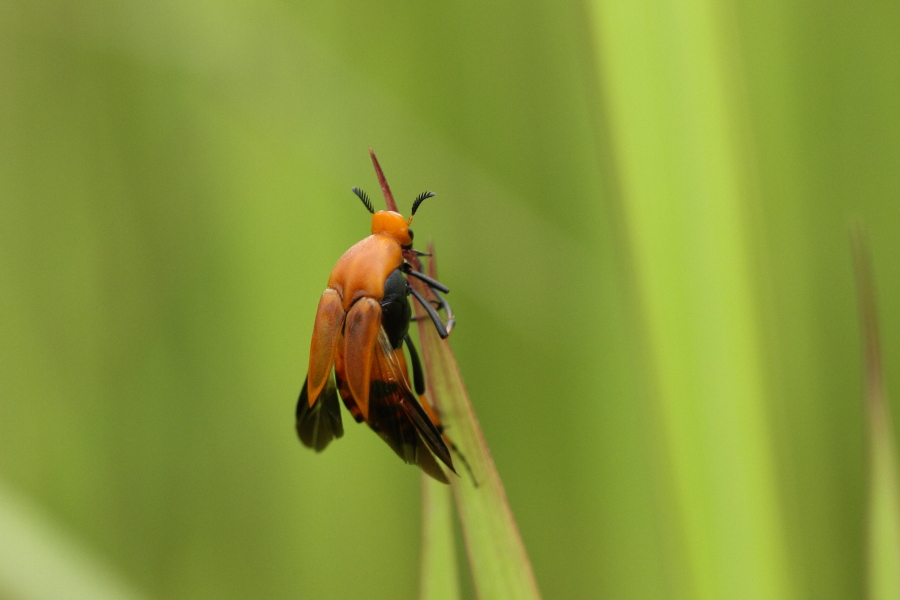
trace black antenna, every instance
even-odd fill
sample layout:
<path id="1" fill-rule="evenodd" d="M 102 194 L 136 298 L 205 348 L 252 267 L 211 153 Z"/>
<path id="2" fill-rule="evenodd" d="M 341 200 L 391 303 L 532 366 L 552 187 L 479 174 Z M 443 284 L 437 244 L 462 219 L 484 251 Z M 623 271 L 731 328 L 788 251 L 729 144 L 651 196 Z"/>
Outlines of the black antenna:
<path id="1" fill-rule="evenodd" d="M 427 191 L 420 194 L 414 201 L 411 211 L 411 216 L 415 215 L 416 212 L 421 203 L 426 199 L 435 196 L 435 193 Z"/>
<path id="2" fill-rule="evenodd" d="M 353 193 L 358 196 L 365 206 L 370 213 L 374 214 L 375 212 L 373 205 L 367 194 L 362 190 L 354 186 L 352 189 Z"/>

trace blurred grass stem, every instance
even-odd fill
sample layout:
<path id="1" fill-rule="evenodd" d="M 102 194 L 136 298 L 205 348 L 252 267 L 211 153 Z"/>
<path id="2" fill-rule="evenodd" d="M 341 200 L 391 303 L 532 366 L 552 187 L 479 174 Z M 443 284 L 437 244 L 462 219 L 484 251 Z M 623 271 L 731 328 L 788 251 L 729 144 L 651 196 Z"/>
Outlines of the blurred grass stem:
<path id="1" fill-rule="evenodd" d="M 461 476 L 451 476 L 451 484 L 456 501 L 474 585 L 480 600 L 538 600 L 540 595 L 530 562 L 508 503 L 503 486 L 471 404 L 459 370 L 447 340 L 441 339 L 422 306 L 415 304 L 429 396 L 442 418 L 448 435 L 468 461 L 478 485 L 469 478 L 461 466 L 456 466 Z M 437 279 L 434 249 L 430 247 L 429 277 Z M 414 279 L 410 283 L 429 298 L 430 291 L 423 281 Z M 407 256 L 419 271 L 418 257 Z"/>
<path id="2" fill-rule="evenodd" d="M 866 236 L 862 224 L 855 224 L 851 232 L 864 356 L 865 404 L 868 445 L 868 488 L 866 568 L 869 600 L 892 600 L 900 597 L 900 472 L 897 459 L 897 448 L 885 386 L 874 281 Z"/>

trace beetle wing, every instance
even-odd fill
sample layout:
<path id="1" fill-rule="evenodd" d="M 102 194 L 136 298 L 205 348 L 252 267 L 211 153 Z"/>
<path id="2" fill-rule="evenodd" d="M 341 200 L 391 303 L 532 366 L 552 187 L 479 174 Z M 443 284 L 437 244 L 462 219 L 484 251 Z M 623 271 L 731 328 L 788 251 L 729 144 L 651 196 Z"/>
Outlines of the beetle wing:
<path id="1" fill-rule="evenodd" d="M 372 298 L 364 297 L 354 303 L 347 315 L 345 330 L 344 366 L 350 391 L 364 419 L 368 422 L 370 381 L 376 342 L 379 332 L 383 332 L 382 325 L 382 310 L 380 304 Z"/>
<path id="2" fill-rule="evenodd" d="M 372 367 L 368 425 L 407 463 L 417 465 L 428 474 L 438 480 L 447 483 L 448 479 L 435 460 L 436 455 L 451 471 L 455 472 L 450 454 L 438 429 L 417 401 L 410 388 L 405 368 L 405 359 L 401 364 L 402 350 L 393 350 L 386 334 L 383 329 L 379 331 L 377 347 L 373 357 Z"/>
<path id="3" fill-rule="evenodd" d="M 346 407 L 354 418 L 357 423 L 364 421 L 363 417 L 350 390 L 347 380 L 346 371 L 344 363 L 344 337 L 340 336 L 338 348 L 335 358 L 335 378 L 338 391 Z"/>
<path id="4" fill-rule="evenodd" d="M 312 407 L 328 380 L 333 366 L 336 348 L 345 316 L 341 298 L 337 291 L 331 288 L 327 288 L 320 299 L 314 325 L 310 351 L 307 389 L 308 393 L 308 404 Z"/>
<path id="5" fill-rule="evenodd" d="M 320 452 L 334 439 L 342 437 L 344 432 L 336 388 L 333 377 L 328 376 L 319 396 L 311 407 L 308 398 L 308 386 L 306 380 L 300 393 L 296 410 L 296 430 L 301 441 L 306 446 Z"/>

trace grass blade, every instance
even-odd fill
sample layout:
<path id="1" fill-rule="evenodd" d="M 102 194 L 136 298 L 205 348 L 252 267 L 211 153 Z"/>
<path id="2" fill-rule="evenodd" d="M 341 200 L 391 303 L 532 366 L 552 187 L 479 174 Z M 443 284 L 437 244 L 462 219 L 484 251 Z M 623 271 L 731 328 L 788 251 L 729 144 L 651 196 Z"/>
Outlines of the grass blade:
<path id="1" fill-rule="evenodd" d="M 450 479 L 465 540 L 473 581 L 480 600 L 519 600 L 540 599 L 540 594 L 532 569 L 498 474 L 471 404 L 456 362 L 448 342 L 441 339 L 422 307 L 415 304 L 430 399 L 439 410 L 448 434 L 468 461 L 472 472 L 472 478 L 456 454 L 453 459 L 461 476 Z M 412 279 L 411 284 L 424 295 L 430 294 L 424 283 Z M 437 279 L 435 261 L 432 257 L 429 266 L 429 275 Z"/>
<path id="2" fill-rule="evenodd" d="M 868 453 L 867 568 L 868 597 L 872 600 L 884 600 L 900 598 L 900 471 L 897 460 L 897 451 L 884 381 L 874 286 L 868 249 L 863 229 L 857 225 L 852 232 L 852 237 L 865 366 L 865 400 L 868 442 Z"/>
<path id="3" fill-rule="evenodd" d="M 460 596 L 458 572 L 453 524 L 451 491 L 447 486 L 423 474 L 422 479 L 422 549 L 419 600 L 458 600 Z"/>
<path id="4" fill-rule="evenodd" d="M 609 148 L 608 167 L 615 184 L 641 331 L 645 333 L 647 387 L 660 417 L 660 443 L 668 467 L 663 476 L 671 479 L 671 528 L 679 543 L 666 559 L 675 577 L 672 596 L 702 600 L 766 598 L 786 600 L 795 597 L 792 566 L 779 487 L 779 463 L 772 441 L 776 434 L 770 415 L 770 381 L 765 360 L 766 341 L 760 309 L 761 289 L 753 237 L 747 223 L 758 201 L 754 137 L 748 135 L 742 52 L 732 12 L 713 2 L 657 3 L 651 1 L 611 2 L 596 0 L 586 3 L 602 100 L 602 124 Z"/>
<path id="5" fill-rule="evenodd" d="M 27 600 L 55 600 L 61 598 L 76 600 L 140 600 L 146 597 L 133 588 L 110 566 L 60 529 L 52 519 L 27 500 L 0 483 L 0 597 Z"/>

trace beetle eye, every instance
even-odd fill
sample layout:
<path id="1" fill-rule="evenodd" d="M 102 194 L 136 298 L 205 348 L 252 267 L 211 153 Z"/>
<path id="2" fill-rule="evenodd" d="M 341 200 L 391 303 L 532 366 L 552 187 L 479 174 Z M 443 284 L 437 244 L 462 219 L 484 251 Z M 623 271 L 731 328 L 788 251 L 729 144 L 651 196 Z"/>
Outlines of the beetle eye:
<path id="1" fill-rule="evenodd" d="M 413 230 L 412 229 L 408 229 L 408 233 L 410 240 L 413 240 L 414 236 Z"/>

